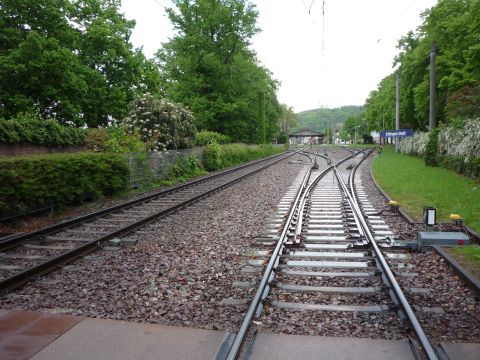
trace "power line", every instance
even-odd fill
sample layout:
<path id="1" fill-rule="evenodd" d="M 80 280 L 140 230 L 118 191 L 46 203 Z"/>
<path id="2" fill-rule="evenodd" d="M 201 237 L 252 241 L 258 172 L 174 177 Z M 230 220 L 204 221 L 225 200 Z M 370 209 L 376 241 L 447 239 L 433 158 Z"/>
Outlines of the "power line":
<path id="1" fill-rule="evenodd" d="M 165 6 L 162 4 L 157 0 L 153 0 L 153 1 L 163 8 L 165 11 L 167 9 L 166 6 Z"/>
<path id="2" fill-rule="evenodd" d="M 407 7 L 401 12 L 399 16 L 398 15 L 392 26 L 394 28 L 397 26 L 401 18 L 405 15 L 416 0 L 411 0 Z M 381 37 L 377 40 L 377 44 L 381 42 L 383 39 L 383 37 Z"/>
<path id="3" fill-rule="evenodd" d="M 305 4 L 303 0 L 300 0 L 305 10 L 306 11 L 308 12 L 310 20 L 311 20 L 314 25 L 315 23 L 315 22 L 313 18 L 310 14 L 309 10 Z"/>

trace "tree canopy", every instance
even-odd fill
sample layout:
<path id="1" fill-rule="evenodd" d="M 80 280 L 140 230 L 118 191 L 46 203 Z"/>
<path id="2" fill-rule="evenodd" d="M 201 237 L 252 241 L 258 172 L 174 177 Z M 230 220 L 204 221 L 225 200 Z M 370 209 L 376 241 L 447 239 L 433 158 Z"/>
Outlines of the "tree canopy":
<path id="1" fill-rule="evenodd" d="M 162 92 L 167 98 L 186 104 L 196 115 L 198 128 L 226 134 L 236 141 L 255 142 L 261 143 L 273 139 L 278 132 L 278 119 L 282 111 L 276 97 L 277 83 L 267 69 L 259 65 L 255 52 L 249 48 L 251 39 L 259 30 L 256 24 L 258 15 L 253 4 L 243 0 L 172 0 L 174 7 L 167 10 L 169 18 L 177 31 L 175 36 L 158 51 L 157 58 L 162 74 Z"/>
<path id="2" fill-rule="evenodd" d="M 107 124 L 110 119 L 121 119 L 126 113 L 128 104 L 137 94 L 147 91 L 158 92 L 159 73 L 153 63 L 145 58 L 139 49 L 135 50 L 129 40 L 135 22 L 126 20 L 119 10 L 121 0 L 3 0 L 0 6 L 0 36 L 2 40 L 0 50 L 0 117 L 10 118 L 21 112 L 37 109 L 46 117 L 55 118 L 61 123 L 79 126 L 87 125 L 92 127 Z"/>
<path id="3" fill-rule="evenodd" d="M 301 128 L 309 128 L 318 131 L 325 131 L 331 127 L 331 122 L 334 115 L 335 123 L 344 123 L 348 117 L 357 115 L 363 112 L 363 107 L 359 106 L 350 105 L 348 106 L 344 106 L 337 108 L 326 108 L 314 109 L 301 112 L 298 115 L 298 122 L 292 131 L 295 131 Z"/>
<path id="4" fill-rule="evenodd" d="M 416 32 L 410 32 L 399 40 L 398 47 L 400 52 L 394 60 L 394 65 L 398 65 L 397 69 L 381 81 L 377 90 L 371 92 L 366 102 L 365 113 L 370 129 L 380 130 L 383 114 L 389 127 L 393 127 L 395 115 L 395 76 L 400 75 L 400 104 L 401 126 L 423 130 L 428 127 L 429 91 L 429 59 L 432 43 L 436 43 L 438 50 L 436 58 L 438 99 L 436 106 L 438 121 L 447 122 L 456 117 L 474 117 L 480 115 L 480 24 L 480 2 L 476 0 L 439 0 L 436 5 L 422 14 L 423 22 Z"/>

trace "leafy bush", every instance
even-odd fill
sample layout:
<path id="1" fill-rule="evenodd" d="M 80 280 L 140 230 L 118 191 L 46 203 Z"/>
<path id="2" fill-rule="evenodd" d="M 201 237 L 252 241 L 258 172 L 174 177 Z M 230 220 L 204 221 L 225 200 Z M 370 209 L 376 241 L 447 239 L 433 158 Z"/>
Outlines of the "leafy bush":
<path id="1" fill-rule="evenodd" d="M 373 138 L 370 134 L 363 134 L 362 136 L 362 140 L 363 144 L 372 144 L 374 143 Z"/>
<path id="2" fill-rule="evenodd" d="M 128 117 L 123 120 L 121 124 L 125 126 L 129 132 L 133 133 L 138 132 L 143 142 L 147 144 L 148 149 L 154 151 L 159 151 L 168 149 L 191 148 L 193 144 L 194 138 L 196 131 L 194 124 L 195 119 L 193 113 L 181 104 L 171 102 L 165 99 L 157 99 L 148 94 L 131 103 Z"/>
<path id="3" fill-rule="evenodd" d="M 85 142 L 87 149 L 96 152 L 106 152 L 106 144 L 108 137 L 107 128 L 95 128 L 93 129 L 89 129 L 86 136 Z"/>
<path id="4" fill-rule="evenodd" d="M 34 144 L 50 146 L 54 146 L 77 145 L 84 144 L 86 132 L 84 129 L 69 127 L 60 125 L 55 119 L 43 119 L 38 113 L 22 113 L 8 120 L 0 119 L 0 143 L 12 143 Z"/>
<path id="5" fill-rule="evenodd" d="M 271 145 L 248 146 L 243 144 L 235 144 L 221 145 L 214 143 L 208 145 L 204 151 L 203 156 L 203 165 L 208 171 L 212 171 L 233 166 L 239 164 L 265 157 L 284 151 L 284 148 L 275 148 Z"/>
<path id="6" fill-rule="evenodd" d="M 427 166 L 431 166 L 433 167 L 438 165 L 437 152 L 438 154 L 438 140 L 439 130 L 438 128 L 431 131 L 430 132 L 425 154 L 425 162 Z"/>
<path id="7" fill-rule="evenodd" d="M 470 178 L 475 179 L 480 179 L 480 157 L 469 157 L 466 161 L 461 157 L 449 155 L 439 155 L 439 164 L 443 167 L 453 170 L 458 173 Z"/>
<path id="8" fill-rule="evenodd" d="M 126 128 L 120 127 L 110 127 L 108 128 L 90 129 L 87 134 L 85 142 L 88 149 L 97 152 L 131 153 L 129 152 L 140 153 L 144 153 L 146 150 L 146 146 L 141 140 L 138 132 L 129 133 Z"/>
<path id="9" fill-rule="evenodd" d="M 480 157 L 470 157 L 472 158 L 468 158 L 465 164 L 465 168 L 463 174 L 473 179 L 480 179 Z"/>
<path id="10" fill-rule="evenodd" d="M 204 167 L 207 171 L 214 171 L 222 168 L 222 151 L 221 147 L 218 143 L 215 142 L 208 144 L 206 148 L 204 149 L 202 162 Z"/>
<path id="11" fill-rule="evenodd" d="M 162 176 L 162 184 L 170 184 L 184 181 L 190 178 L 202 175 L 206 173 L 201 167 L 195 155 L 190 155 L 177 158 L 175 162 L 170 166 L 167 169 Z"/>
<path id="12" fill-rule="evenodd" d="M 286 132 L 282 131 L 279 135 L 277 140 L 279 144 L 288 144 L 288 139 L 289 141 L 288 134 Z"/>
<path id="13" fill-rule="evenodd" d="M 61 207 L 68 204 L 77 204 L 89 200 L 95 199 L 102 195 L 112 195 L 126 188 L 129 172 L 125 162 L 119 155 L 111 154 L 77 153 L 75 154 L 60 154 L 24 157 L 17 157 L 0 159 L 0 216 L 27 212 L 39 208 L 49 206 Z"/>
<path id="14" fill-rule="evenodd" d="M 197 133 L 195 137 L 195 144 L 201 146 L 205 146 L 211 143 L 215 142 L 219 144 L 225 144 L 231 142 L 230 138 L 226 135 L 219 133 L 211 131 L 204 130 Z"/>

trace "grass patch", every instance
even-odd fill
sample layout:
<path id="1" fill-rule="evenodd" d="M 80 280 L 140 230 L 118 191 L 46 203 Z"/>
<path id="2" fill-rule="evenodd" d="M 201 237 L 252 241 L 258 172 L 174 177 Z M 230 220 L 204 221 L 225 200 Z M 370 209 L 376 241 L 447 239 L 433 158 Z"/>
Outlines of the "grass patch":
<path id="1" fill-rule="evenodd" d="M 390 198 L 400 202 L 403 209 L 418 222 L 422 219 L 423 207 L 432 206 L 437 209 L 437 221 L 445 222 L 449 220 L 448 216 L 452 213 L 458 213 L 464 218 L 467 225 L 476 231 L 480 231 L 480 184 L 470 179 L 460 176 L 453 171 L 439 167 L 427 167 L 423 159 L 395 153 L 393 146 L 385 146 L 381 156 L 376 157 L 373 162 L 372 169 L 373 175 L 378 183 Z"/>
<path id="2" fill-rule="evenodd" d="M 460 264 L 466 268 L 478 279 L 480 279 L 480 246 L 476 245 L 472 245 L 468 246 L 460 246 L 449 249 L 451 254 Z"/>

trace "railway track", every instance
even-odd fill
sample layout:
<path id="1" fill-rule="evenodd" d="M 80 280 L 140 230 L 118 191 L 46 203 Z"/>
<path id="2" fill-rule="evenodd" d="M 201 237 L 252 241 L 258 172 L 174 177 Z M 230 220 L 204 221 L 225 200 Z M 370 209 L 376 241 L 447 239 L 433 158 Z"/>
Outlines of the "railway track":
<path id="1" fill-rule="evenodd" d="M 408 258 L 408 254 L 392 245 L 392 232 L 369 202 L 360 184 L 355 182 L 355 170 L 366 155 L 358 152 L 333 165 L 328 157 L 324 158 L 327 163 L 325 170 L 310 169 L 294 183 L 281 202 L 277 213 L 267 227 L 269 231 L 265 238 L 258 239 L 255 245 L 259 247 L 254 256 L 258 263 L 268 263 L 238 332 L 229 342 L 230 347 L 220 358 L 235 360 L 245 349 L 246 338 L 255 334 L 257 324 L 264 320 L 271 324 L 279 319 L 275 312 L 303 310 L 332 313 L 388 314 L 389 318 L 406 319 L 410 329 L 412 350 L 417 358 L 437 359 L 437 354 L 430 343 L 397 281 L 391 268 L 397 261 Z"/>
<path id="2" fill-rule="evenodd" d="M 102 246 L 106 241 L 123 236 L 146 224 L 186 206 L 227 187 L 276 163 L 292 155 L 292 153 L 284 153 L 224 171 L 162 191 L 106 209 L 83 216 L 30 233 L 10 237 L 0 243 L 0 292 L 5 292 L 20 286 L 33 277 L 43 274 L 52 270 Z"/>

